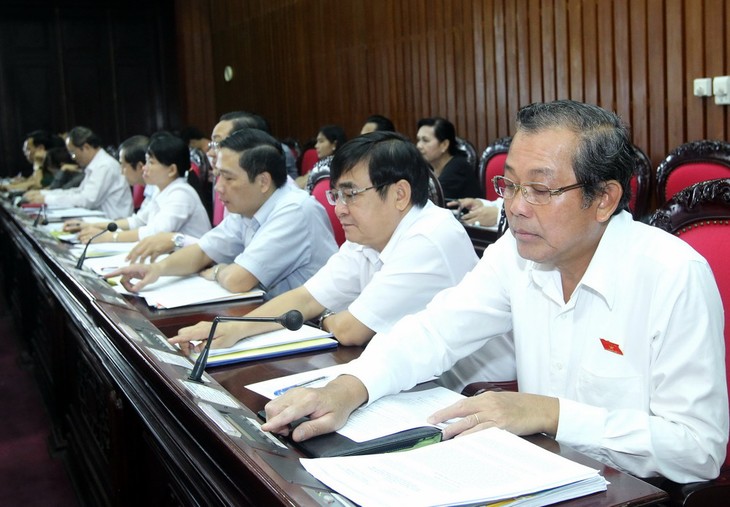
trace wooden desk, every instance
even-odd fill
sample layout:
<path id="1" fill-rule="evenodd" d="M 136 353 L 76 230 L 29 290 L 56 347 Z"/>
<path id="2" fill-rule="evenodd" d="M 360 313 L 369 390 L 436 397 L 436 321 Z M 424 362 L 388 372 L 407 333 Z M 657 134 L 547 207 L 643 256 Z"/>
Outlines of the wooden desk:
<path id="1" fill-rule="evenodd" d="M 95 279 L 73 269 L 73 259 L 66 259 L 64 250 L 28 228 L 31 222 L 9 207 L 0 210 L 0 257 L 4 274 L 3 287 L 27 349 L 36 363 L 35 373 L 53 424 L 52 445 L 66 460 L 84 502 L 93 505 L 340 505 L 338 498 L 301 468 L 297 451 L 278 438 L 266 436 L 257 429 L 255 414 L 267 401 L 243 386 L 253 382 L 345 362 L 357 356 L 361 349 L 342 347 L 334 351 L 306 354 L 220 368 L 206 375 L 208 392 L 186 381 L 190 365 L 178 366 L 165 359 L 165 353 L 180 357 L 167 347 L 165 338 L 181 327 L 220 313 L 245 315 L 255 304 L 198 307 L 171 311 L 151 311 L 135 302 L 104 293 L 105 285 L 98 286 Z M 648 505 L 666 498 L 662 491 L 632 477 L 606 467 L 547 438 L 532 437 L 538 444 L 599 469 L 611 483 L 607 492 L 566 503 L 572 506 Z M 228 424 L 216 424 L 214 417 Z"/>

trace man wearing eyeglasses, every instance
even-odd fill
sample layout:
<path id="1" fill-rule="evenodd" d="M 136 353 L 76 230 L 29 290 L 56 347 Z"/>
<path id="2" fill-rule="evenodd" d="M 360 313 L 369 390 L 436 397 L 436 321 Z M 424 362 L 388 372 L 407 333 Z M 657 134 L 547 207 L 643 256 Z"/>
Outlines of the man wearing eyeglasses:
<path id="1" fill-rule="evenodd" d="M 293 439 L 299 441 L 340 428 L 355 408 L 408 388 L 444 371 L 503 333 L 513 332 L 519 392 L 490 392 L 460 401 L 433 414 L 428 422 L 437 423 L 459 418 L 444 430 L 445 438 L 497 426 L 523 436 L 543 432 L 607 464 L 642 477 L 662 476 L 681 483 L 715 479 L 723 462 L 728 436 L 728 404 L 723 337 L 723 308 L 714 278 L 707 262 L 681 239 L 633 220 L 628 210 L 633 151 L 628 130 L 616 115 L 595 106 L 568 101 L 529 105 L 518 112 L 517 129 L 506 160 L 505 177 L 495 179 L 496 190 L 503 198 L 510 230 L 486 250 L 482 259 L 460 284 L 437 295 L 424 311 L 403 318 L 386 334 L 376 335 L 361 356 L 342 375 L 321 389 L 294 388 L 266 405 L 267 421 L 262 430 L 288 434 L 290 422 L 308 415 L 310 419 L 293 429 Z"/>
<path id="2" fill-rule="evenodd" d="M 364 345 L 377 332 L 385 332 L 403 316 L 421 310 L 439 290 L 455 285 L 478 261 L 469 237 L 450 211 L 436 206 L 429 201 L 429 168 L 413 144 L 401 135 L 390 132 L 374 132 L 352 140 L 338 149 L 330 167 L 333 186 L 326 194 L 343 226 L 347 241 L 319 272 L 303 285 L 264 304 L 248 315 L 273 316 L 292 309 L 300 310 L 305 318 L 317 320 L 321 328 L 330 332 L 344 345 Z M 471 371 L 479 371 L 493 380 L 510 380 L 515 378 L 513 352 L 509 339 L 501 338 L 485 348 L 479 355 L 482 367 L 488 362 L 488 373 L 470 363 L 452 373 L 448 380 L 453 386 L 472 381 Z M 213 347 L 227 347 L 244 337 L 280 327 L 276 324 L 235 322 L 218 324 Z M 189 340 L 204 340 L 209 333 L 211 323 L 203 322 L 182 330 L 171 341 L 187 348 Z"/>
<path id="3" fill-rule="evenodd" d="M 219 177 L 215 188 L 230 213 L 217 227 L 203 235 L 197 244 L 186 246 L 159 262 L 151 264 L 133 264 L 109 274 L 108 277 L 122 275 L 121 283 L 128 290 L 137 292 L 164 275 L 185 275 L 197 273 L 233 292 L 243 292 L 258 288 L 265 289 L 267 299 L 300 286 L 322 267 L 337 248 L 328 218 L 324 209 L 304 191 L 286 184 L 287 178 L 284 157 L 278 142 L 270 135 L 257 129 L 247 128 L 233 133 L 221 142 L 216 164 Z"/>

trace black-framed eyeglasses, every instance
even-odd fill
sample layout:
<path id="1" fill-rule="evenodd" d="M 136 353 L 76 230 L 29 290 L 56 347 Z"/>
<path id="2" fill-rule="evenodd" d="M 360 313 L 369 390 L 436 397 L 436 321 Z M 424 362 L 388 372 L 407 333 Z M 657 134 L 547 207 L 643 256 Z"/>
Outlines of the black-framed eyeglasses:
<path id="1" fill-rule="evenodd" d="M 349 206 L 352 203 L 356 196 L 366 191 L 373 189 L 379 189 L 390 184 L 391 183 L 383 183 L 385 184 L 375 185 L 360 189 L 341 188 L 335 189 L 329 189 L 324 192 L 329 203 L 334 206 L 341 200 L 344 204 Z"/>
<path id="2" fill-rule="evenodd" d="M 217 153 L 220 149 L 220 141 L 210 141 L 208 144 L 208 149 L 209 151 L 212 150 L 216 152 Z"/>
<path id="3" fill-rule="evenodd" d="M 584 184 L 578 183 L 554 189 L 549 188 L 548 186 L 542 183 L 532 182 L 521 184 L 516 183 L 503 176 L 496 176 L 492 179 L 496 194 L 505 199 L 510 199 L 514 198 L 518 190 L 521 191 L 523 198 L 529 203 L 535 205 L 541 205 L 548 204 L 552 196 L 557 196 L 562 194 L 567 191 L 583 187 Z"/>

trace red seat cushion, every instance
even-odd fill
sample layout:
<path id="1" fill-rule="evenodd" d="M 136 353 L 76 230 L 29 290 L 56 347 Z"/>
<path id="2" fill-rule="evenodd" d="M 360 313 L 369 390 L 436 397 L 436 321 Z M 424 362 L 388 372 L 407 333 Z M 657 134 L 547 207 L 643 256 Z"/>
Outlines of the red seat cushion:
<path id="1" fill-rule="evenodd" d="M 325 193 L 330 187 L 330 182 L 329 178 L 323 178 L 317 182 L 312 190 L 311 195 L 324 206 L 330 220 L 334 234 L 335 240 L 338 246 L 342 245 L 346 239 L 342 225 L 335 213 L 335 207 L 327 201 Z"/>
<path id="2" fill-rule="evenodd" d="M 504 175 L 504 167 L 507 156 L 507 153 L 498 153 L 489 159 L 487 163 L 485 178 L 485 195 L 487 200 L 494 201 L 499 197 L 496 193 L 492 182 L 492 178 L 499 175 L 500 176 Z"/>

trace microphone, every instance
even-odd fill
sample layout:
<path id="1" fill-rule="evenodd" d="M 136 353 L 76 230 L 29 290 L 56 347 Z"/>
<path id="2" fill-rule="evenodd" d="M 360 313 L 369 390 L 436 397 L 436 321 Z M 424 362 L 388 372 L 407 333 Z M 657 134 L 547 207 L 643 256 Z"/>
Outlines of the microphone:
<path id="1" fill-rule="evenodd" d="M 304 320 L 302 314 L 297 310 L 291 310 L 278 317 L 250 317 L 244 316 L 240 317 L 224 316 L 217 316 L 213 319 L 211 329 L 204 348 L 195 363 L 188 380 L 200 383 L 204 371 L 207 363 L 210 347 L 214 337 L 216 327 L 219 322 L 232 321 L 259 322 L 275 322 L 290 330 L 295 331 L 301 328 Z"/>
<path id="2" fill-rule="evenodd" d="M 41 206 L 39 211 L 35 218 L 33 223 L 33 227 L 37 227 L 40 222 L 40 225 L 47 225 L 48 223 L 46 211 L 47 206 L 44 202 Z M 41 221 L 41 217 L 43 217 L 42 219 Z"/>
<path id="3" fill-rule="evenodd" d="M 108 231 L 112 232 L 116 231 L 118 227 L 115 222 L 111 222 L 107 224 L 106 229 L 98 233 L 91 238 L 90 238 L 85 247 L 76 265 L 76 269 L 81 269 L 86 257 L 87 250 L 92 241 L 101 235 Z"/>

